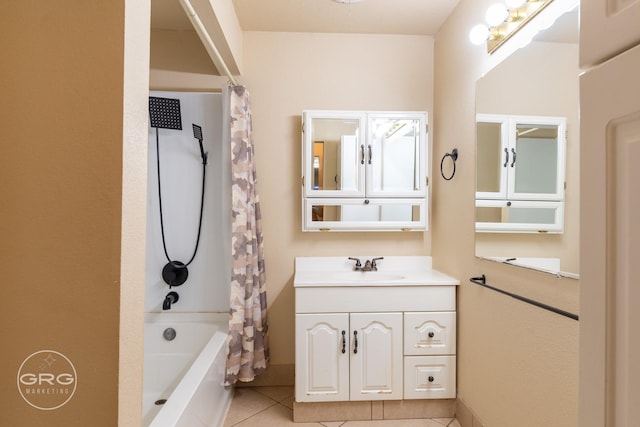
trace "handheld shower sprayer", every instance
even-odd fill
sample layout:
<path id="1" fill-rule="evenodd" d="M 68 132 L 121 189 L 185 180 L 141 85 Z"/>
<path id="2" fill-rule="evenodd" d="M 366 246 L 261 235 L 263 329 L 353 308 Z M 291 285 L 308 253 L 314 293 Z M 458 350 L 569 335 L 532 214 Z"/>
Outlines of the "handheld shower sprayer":
<path id="1" fill-rule="evenodd" d="M 203 146 L 203 137 L 202 130 L 201 126 L 194 124 L 192 124 L 194 138 L 198 140 L 199 144 L 200 151 L 202 159 L 203 165 L 207 165 L 208 152 L 205 152 Z"/>
<path id="2" fill-rule="evenodd" d="M 200 214 L 195 247 L 191 258 L 185 263 L 172 259 L 169 255 L 165 238 L 160 167 L 160 156 L 159 129 L 182 130 L 182 121 L 180 103 L 179 99 L 156 97 L 149 97 L 149 104 L 150 126 L 156 129 L 156 141 L 159 213 L 161 234 L 164 253 L 168 262 L 162 270 L 162 278 L 170 288 L 184 284 L 188 277 L 188 267 L 194 260 L 197 253 L 201 235 L 205 188 L 205 172 L 207 161 L 207 154 L 204 150 L 203 143 L 202 130 L 200 126 L 193 124 L 194 137 L 198 139 L 203 166 L 202 173 L 202 189 L 200 201 Z M 166 309 L 170 308 L 171 304 L 177 301 L 178 295 L 174 292 L 170 292 L 165 300 Z"/>

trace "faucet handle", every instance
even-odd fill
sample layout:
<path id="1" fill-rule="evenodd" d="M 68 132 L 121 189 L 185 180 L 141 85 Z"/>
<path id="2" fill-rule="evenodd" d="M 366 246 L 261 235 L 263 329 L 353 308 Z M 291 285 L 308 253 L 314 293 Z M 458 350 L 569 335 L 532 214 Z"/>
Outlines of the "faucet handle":
<path id="1" fill-rule="evenodd" d="M 349 260 L 353 260 L 356 261 L 355 268 L 357 269 L 361 267 L 362 265 L 360 259 L 353 257 L 348 257 Z"/>
<path id="2" fill-rule="evenodd" d="M 372 265 L 374 266 L 376 265 L 376 261 L 378 260 L 382 260 L 385 258 L 383 257 L 375 257 L 370 261 L 372 261 Z"/>

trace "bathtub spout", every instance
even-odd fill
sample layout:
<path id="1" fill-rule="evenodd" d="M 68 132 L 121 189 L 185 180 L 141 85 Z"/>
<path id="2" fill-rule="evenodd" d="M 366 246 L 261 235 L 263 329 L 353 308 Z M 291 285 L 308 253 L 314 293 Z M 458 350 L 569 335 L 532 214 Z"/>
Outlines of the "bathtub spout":
<path id="1" fill-rule="evenodd" d="M 168 310 L 171 308 L 172 304 L 176 303 L 179 299 L 179 295 L 174 291 L 172 291 L 167 294 L 164 300 L 163 305 L 163 310 Z"/>

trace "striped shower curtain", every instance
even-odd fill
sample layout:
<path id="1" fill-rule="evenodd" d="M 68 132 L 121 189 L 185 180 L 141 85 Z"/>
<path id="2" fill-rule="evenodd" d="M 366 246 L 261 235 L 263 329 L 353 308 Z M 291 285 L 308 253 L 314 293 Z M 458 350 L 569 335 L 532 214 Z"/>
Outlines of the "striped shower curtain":
<path id="1" fill-rule="evenodd" d="M 232 260 L 229 331 L 227 342 L 227 352 L 225 385 L 232 385 L 238 381 L 247 382 L 264 372 L 269 364 L 266 285 L 260 205 L 256 184 L 256 178 L 249 93 L 244 86 L 230 86 L 228 91 L 230 112 L 231 159 L 232 207 Z"/>

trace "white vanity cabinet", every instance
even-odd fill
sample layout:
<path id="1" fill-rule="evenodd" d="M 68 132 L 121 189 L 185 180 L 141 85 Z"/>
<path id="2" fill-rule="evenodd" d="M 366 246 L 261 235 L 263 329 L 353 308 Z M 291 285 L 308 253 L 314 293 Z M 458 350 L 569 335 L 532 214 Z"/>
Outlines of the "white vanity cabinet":
<path id="1" fill-rule="evenodd" d="M 305 110 L 302 115 L 302 193 L 303 231 L 360 231 L 425 230 L 427 225 L 427 167 L 428 163 L 427 116 L 426 112 L 382 112 Z"/>
<path id="2" fill-rule="evenodd" d="M 430 257 L 385 257 L 379 263 L 379 272 L 333 271 L 323 262 L 324 258 L 297 258 L 294 283 L 296 308 L 296 354 L 295 397 L 297 402 L 361 401 L 415 399 L 438 399 L 455 398 L 456 348 L 456 279 L 430 269 Z M 394 261 L 407 258 L 424 271 L 418 273 L 401 269 L 393 269 Z M 341 264 L 349 267 L 350 260 Z"/>
<path id="3" fill-rule="evenodd" d="M 321 314 L 296 314 L 296 352 L 300 355 L 295 364 L 302 374 L 298 376 L 297 389 L 304 392 L 298 401 L 381 400 L 402 399 L 402 358 L 397 356 L 402 353 L 402 313 L 325 313 Z"/>
<path id="4" fill-rule="evenodd" d="M 563 231 L 566 154 L 566 119 L 562 117 L 555 117 L 477 114 L 477 150 L 476 231 L 481 232 L 541 232 L 558 233 Z"/>

